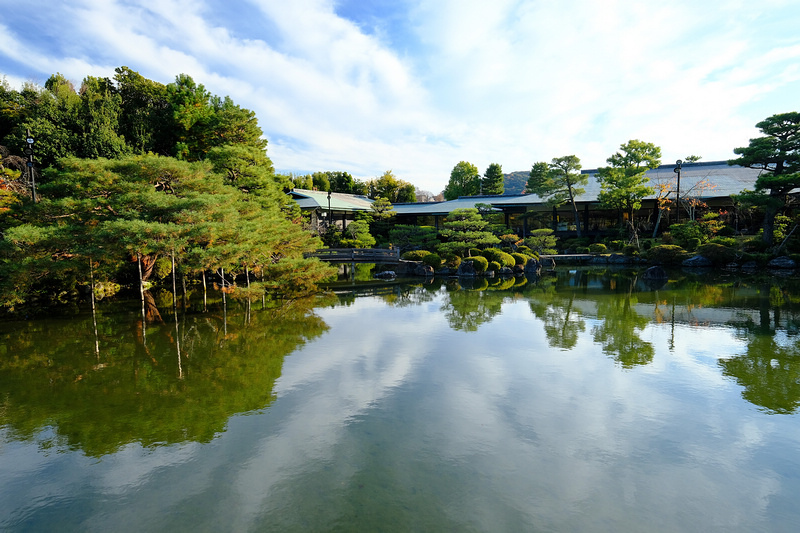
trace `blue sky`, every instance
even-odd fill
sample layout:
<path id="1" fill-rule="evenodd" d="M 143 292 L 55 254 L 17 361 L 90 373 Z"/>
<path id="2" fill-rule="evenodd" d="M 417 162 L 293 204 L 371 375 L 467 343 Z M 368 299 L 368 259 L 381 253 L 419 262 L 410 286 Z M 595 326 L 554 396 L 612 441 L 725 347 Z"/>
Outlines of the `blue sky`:
<path id="1" fill-rule="evenodd" d="M 730 0 L 678 1 L 626 0 L 496 1 L 450 0 L 232 0 L 0 0 L 0 73 L 14 88 L 29 80 L 41 84 L 55 71 L 78 83 L 86 76 L 113 76 L 114 67 L 125 65 L 152 79 L 169 84 L 179 72 L 189 74 L 214 94 L 231 96 L 238 105 L 254 110 L 269 142 L 268 152 L 278 171 L 303 173 L 321 170 L 343 170 L 365 180 L 391 169 L 397 176 L 435 194 L 444 188 L 454 165 L 465 159 L 484 171 L 490 163 L 500 163 L 506 172 L 530 169 L 533 163 L 571 154 L 579 156 L 585 168 L 597 168 L 629 138 L 661 145 L 664 163 L 696 153 L 708 161 L 733 158 L 732 150 L 758 134 L 755 123 L 775 113 L 800 110 L 800 4 L 795 0 Z"/>

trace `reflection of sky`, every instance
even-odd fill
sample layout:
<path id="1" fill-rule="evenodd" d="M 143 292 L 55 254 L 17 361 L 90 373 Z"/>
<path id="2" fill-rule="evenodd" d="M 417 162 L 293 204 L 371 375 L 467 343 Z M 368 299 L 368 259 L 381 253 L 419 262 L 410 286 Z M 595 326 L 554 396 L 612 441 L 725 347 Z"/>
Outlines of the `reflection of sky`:
<path id="1" fill-rule="evenodd" d="M 378 299 L 360 298 L 351 306 L 319 310 L 330 331 L 287 358 L 274 391 L 278 399 L 264 412 L 232 417 L 226 432 L 210 443 L 146 449 L 133 445 L 96 461 L 74 453 L 49 453 L 3 439 L 0 451 L 0 517 L 49 499 L 58 502 L 52 515 L 30 513 L 31 520 L 60 520 L 82 530 L 314 530 L 354 521 L 364 526 L 382 522 L 390 529 L 446 527 L 463 530 L 544 530 L 779 531 L 798 519 L 794 498 L 800 488 L 797 416 L 765 416 L 741 398 L 739 386 L 722 377 L 715 363 L 719 355 L 743 352 L 744 343 L 724 328 L 702 329 L 670 324 L 648 325 L 639 335 L 656 348 L 653 364 L 623 370 L 591 340 L 592 320 L 572 351 L 551 350 L 526 301 L 505 302 L 502 315 L 471 333 L 451 330 L 439 309 L 443 296 L 417 307 L 388 308 Z"/>

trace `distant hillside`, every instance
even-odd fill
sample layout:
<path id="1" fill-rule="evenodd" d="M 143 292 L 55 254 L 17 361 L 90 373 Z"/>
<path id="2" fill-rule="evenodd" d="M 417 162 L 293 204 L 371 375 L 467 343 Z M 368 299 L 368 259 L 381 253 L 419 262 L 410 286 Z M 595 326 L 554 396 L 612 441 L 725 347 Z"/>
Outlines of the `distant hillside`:
<path id="1" fill-rule="evenodd" d="M 522 194 L 525 188 L 529 175 L 529 171 L 517 171 L 505 174 L 504 175 L 504 195 Z"/>

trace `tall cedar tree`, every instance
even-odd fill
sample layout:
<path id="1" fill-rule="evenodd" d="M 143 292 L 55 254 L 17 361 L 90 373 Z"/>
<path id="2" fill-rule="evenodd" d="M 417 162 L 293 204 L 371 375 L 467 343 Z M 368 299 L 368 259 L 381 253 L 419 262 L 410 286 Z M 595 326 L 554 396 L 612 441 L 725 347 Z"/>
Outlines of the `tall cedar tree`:
<path id="1" fill-rule="evenodd" d="M 491 163 L 487 168 L 481 181 L 481 193 L 487 195 L 502 195 L 504 192 L 504 177 L 501 164 L 495 163 Z"/>

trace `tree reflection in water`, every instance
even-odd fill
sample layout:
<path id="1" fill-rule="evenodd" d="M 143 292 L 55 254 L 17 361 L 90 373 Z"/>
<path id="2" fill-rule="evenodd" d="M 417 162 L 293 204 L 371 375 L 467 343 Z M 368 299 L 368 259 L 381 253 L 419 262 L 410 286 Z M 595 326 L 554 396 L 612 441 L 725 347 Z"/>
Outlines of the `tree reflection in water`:
<path id="1" fill-rule="evenodd" d="M 326 324 L 311 311 L 312 300 L 299 301 L 253 313 L 251 321 L 233 320 L 225 329 L 223 308 L 211 305 L 208 313 L 184 314 L 176 337 L 176 325 L 157 321 L 146 323 L 146 346 L 139 312 L 99 313 L 100 358 L 95 353 L 92 319 L 67 320 L 63 319 L 37 320 L 5 328 L 0 335 L 0 344 L 5 347 L 0 358 L 0 383 L 4 384 L 0 424 L 17 440 L 39 439 L 43 429 L 50 427 L 55 435 L 42 446 L 60 445 L 83 450 L 88 456 L 103 456 L 135 441 L 149 447 L 188 441 L 208 442 L 225 429 L 228 419 L 234 414 L 263 409 L 273 400 L 272 388 L 281 371 L 284 357 L 328 329 Z M 231 318 L 246 313 L 245 303 L 230 311 Z M 182 359 L 176 357 L 176 342 L 180 342 Z"/>
<path id="2" fill-rule="evenodd" d="M 742 395 L 748 401 L 768 412 L 776 414 L 790 414 L 795 412 L 800 404 L 800 350 L 797 337 L 797 324 L 794 319 L 792 301 L 796 300 L 784 288 L 762 284 L 758 300 L 759 322 L 749 321 L 739 327 L 748 344 L 745 354 L 720 360 L 719 365 L 724 375 L 733 379 L 744 388 Z M 781 320 L 782 315 L 787 315 L 785 322 Z"/>

